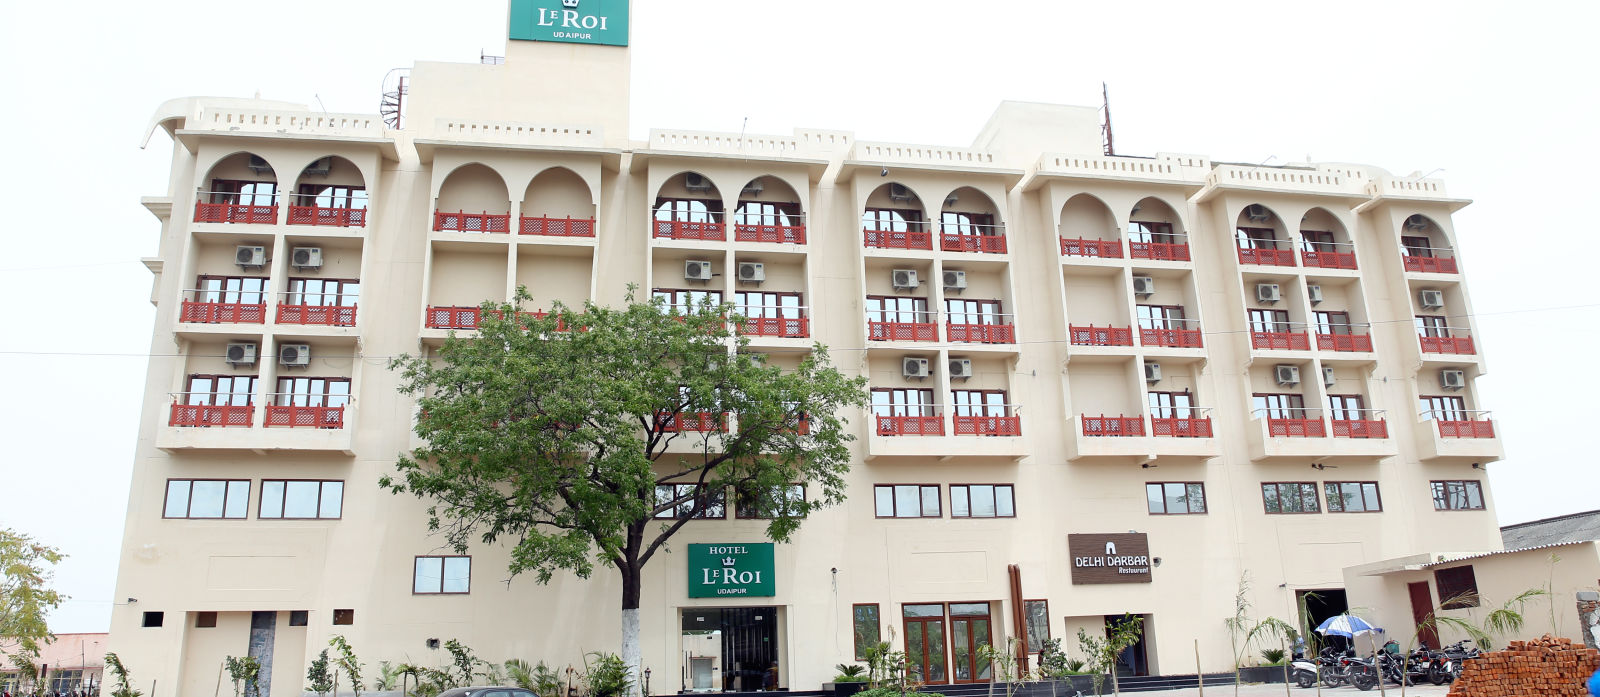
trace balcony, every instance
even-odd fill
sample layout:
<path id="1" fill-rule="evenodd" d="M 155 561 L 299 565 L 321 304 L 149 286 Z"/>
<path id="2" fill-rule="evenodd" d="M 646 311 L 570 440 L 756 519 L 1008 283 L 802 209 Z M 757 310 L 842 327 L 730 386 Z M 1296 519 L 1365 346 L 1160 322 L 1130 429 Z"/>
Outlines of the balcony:
<path id="1" fill-rule="evenodd" d="M 266 408 L 265 427 L 340 429 L 344 428 L 345 406 L 338 406 L 268 405 Z M 307 396 L 303 394 L 272 395 L 274 398 L 299 399 L 304 400 Z"/>
<path id="2" fill-rule="evenodd" d="M 524 216 L 519 219 L 518 231 L 520 235 L 559 237 L 594 238 L 596 234 L 596 219 L 576 219 L 569 217 L 561 218 Z"/>
<path id="3" fill-rule="evenodd" d="M 352 417 L 351 407 L 267 406 L 264 421 L 259 427 L 254 423 L 254 405 L 196 404 L 192 402 L 213 401 L 218 395 L 181 393 L 174 396 L 167 427 L 157 430 L 155 446 L 167 452 L 188 451 L 247 450 L 259 453 L 275 451 L 304 452 L 329 452 L 353 455 L 351 429 L 345 428 L 347 420 Z M 292 395 L 303 400 L 306 394 Z"/>
<path id="4" fill-rule="evenodd" d="M 933 250 L 933 233 L 917 231 L 882 231 L 863 229 L 863 243 L 865 247 L 881 249 L 924 250 Z"/>
<path id="5" fill-rule="evenodd" d="M 300 293 L 282 293 L 276 309 L 275 322 L 279 324 L 338 327 L 352 327 L 356 325 L 357 308 L 355 295 Z M 304 302 L 315 298 L 315 303 Z M 292 303 L 287 300 L 298 301 Z"/>
<path id="6" fill-rule="evenodd" d="M 287 225 L 300 225 L 342 227 L 364 227 L 367 219 L 367 209 L 363 208 L 308 206 L 290 205 L 288 211 Z"/>
<path id="7" fill-rule="evenodd" d="M 941 436 L 945 435 L 943 416 L 896 416 L 876 415 L 876 435 L 881 436 Z"/>
<path id="8" fill-rule="evenodd" d="M 1071 256 L 1097 258 L 1123 258 L 1122 246 L 1120 240 L 1107 240 L 1076 238 L 1078 239 L 1059 238 L 1061 252 L 1062 256 Z"/>
<path id="9" fill-rule="evenodd" d="M 1089 326 L 1069 326 L 1070 344 L 1081 346 L 1133 346 L 1133 333 L 1131 328 L 1099 327 Z"/>
<path id="10" fill-rule="evenodd" d="M 1254 412 L 1254 427 L 1246 431 L 1252 461 L 1325 462 L 1366 463 L 1398 454 L 1398 445 L 1387 436 L 1387 427 L 1377 411 L 1340 410 L 1333 421 L 1333 438 L 1328 437 L 1328 422 L 1308 409 L 1273 409 Z"/>
<path id="11" fill-rule="evenodd" d="M 1296 266 L 1295 256 L 1292 250 L 1288 250 L 1269 248 L 1246 248 L 1242 247 L 1237 250 L 1240 264 L 1249 264 L 1271 266 L 1283 266 L 1292 267 Z"/>
<path id="12" fill-rule="evenodd" d="M 1318 350 L 1341 352 L 1369 352 L 1374 351 L 1370 334 L 1352 334 L 1322 333 L 1316 334 Z"/>
<path id="13" fill-rule="evenodd" d="M 953 416 L 954 434 L 958 436 L 1020 436 L 1020 416 L 958 415 Z"/>
<path id="14" fill-rule="evenodd" d="M 1143 416 L 1104 416 L 1077 415 L 1075 428 L 1069 429 L 1068 456 L 1070 460 L 1094 459 L 1110 461 L 1120 461 L 1136 464 L 1164 458 L 1190 462 L 1220 456 L 1222 447 L 1213 436 L 1211 418 L 1199 415 L 1208 411 L 1203 409 L 1183 410 L 1186 416 L 1179 418 L 1153 415 L 1150 419 L 1151 430 L 1146 430 Z"/>
<path id="15" fill-rule="evenodd" d="M 868 339 L 872 341 L 894 341 L 935 342 L 939 341 L 938 323 L 931 321 L 919 321 L 915 322 L 899 321 L 883 321 L 868 318 Z M 932 313 L 927 313 L 920 319 L 933 320 Z M 913 314 L 903 312 L 899 315 Z"/>
<path id="16" fill-rule="evenodd" d="M 738 328 L 741 333 L 748 336 L 787 338 L 809 338 L 809 319 L 805 317 L 758 317 L 760 318 L 746 318 Z"/>
<path id="17" fill-rule="evenodd" d="M 803 245 L 807 243 L 807 230 L 804 224 L 793 225 L 759 224 L 738 221 L 735 225 L 735 240 L 741 242 L 749 242 Z M 792 218 L 798 218 L 798 216 L 788 216 Z"/>
<path id="18" fill-rule="evenodd" d="M 1336 438 L 1358 438 L 1384 439 L 1389 438 L 1385 419 L 1381 418 L 1383 412 L 1379 410 L 1351 410 L 1345 409 L 1340 411 L 1330 420 L 1332 436 Z"/>
<path id="19" fill-rule="evenodd" d="M 1213 434 L 1212 422 L 1210 416 L 1200 417 L 1164 417 L 1152 415 L 1151 420 L 1151 434 L 1158 437 L 1191 438 L 1211 438 Z M 1197 411 L 1192 409 L 1188 411 Z"/>
<path id="20" fill-rule="evenodd" d="M 470 233 L 510 233 L 510 214 L 489 214 L 485 212 L 468 214 L 463 211 L 451 212 L 435 211 L 433 230 L 440 231 Z"/>
<path id="21" fill-rule="evenodd" d="M 1189 348 L 1196 349 L 1203 348 L 1203 337 L 1197 321 L 1189 320 L 1166 320 L 1170 324 L 1182 324 L 1185 328 L 1169 327 L 1139 327 L 1140 345 L 1148 347 Z"/>
<path id="22" fill-rule="evenodd" d="M 1484 463 L 1504 459 L 1503 447 L 1488 411 L 1452 410 L 1428 411 L 1421 414 L 1415 431 L 1420 458 L 1424 460 L 1452 459 Z"/>
<path id="23" fill-rule="evenodd" d="M 1138 259 L 1186 262 L 1191 260 L 1189 245 L 1185 242 L 1166 243 L 1160 242 L 1143 242 L 1130 240 L 1129 245 L 1130 258 Z"/>
<path id="24" fill-rule="evenodd" d="M 219 203 L 196 202 L 194 222 L 202 223 L 249 224 L 277 224 L 278 207 L 275 195 L 249 194 L 252 203 L 227 202 Z M 214 198 L 232 198 L 236 200 L 239 194 L 230 192 L 199 192 L 201 197 L 210 196 Z M 265 204 L 254 203 L 263 199 L 269 202 Z"/>
<path id="25" fill-rule="evenodd" d="M 1475 355 L 1475 346 L 1472 338 L 1465 329 L 1445 327 L 1434 329 L 1446 335 L 1438 336 L 1423 334 L 1418 335 L 1422 353 L 1464 355 Z"/>
<path id="26" fill-rule="evenodd" d="M 953 458 L 1017 460 L 1030 453 L 1020 436 L 1020 416 L 958 414 L 951 417 L 954 429 L 948 432 L 941 407 L 933 405 L 910 408 L 930 415 L 872 415 L 876 425 L 867 440 L 868 457 L 919 458 Z M 1016 414 L 1013 407 L 1005 407 L 1006 413 Z"/>
<path id="27" fill-rule="evenodd" d="M 1016 344 L 1014 325 L 1010 323 L 963 323 L 947 322 L 946 327 L 950 343 Z M 1010 317 L 1008 314 L 1001 317 Z"/>
<path id="28" fill-rule="evenodd" d="M 264 324 L 266 315 L 266 304 L 263 297 L 261 302 L 250 303 L 242 302 L 220 302 L 193 300 L 183 300 L 180 307 L 179 321 L 185 323 L 214 324 Z M 189 290 L 190 297 L 214 297 L 218 295 L 248 296 L 252 295 L 260 297 L 261 293 L 220 293 L 213 291 Z"/>
<path id="29" fill-rule="evenodd" d="M 1458 270 L 1456 260 L 1451 256 L 1437 256 L 1438 252 L 1450 253 L 1449 249 L 1419 248 L 1407 248 L 1403 258 L 1404 271 L 1410 272 L 1457 274 Z M 1413 250 L 1423 254 L 1412 254 Z"/>
<path id="30" fill-rule="evenodd" d="M 700 241 L 726 241 L 726 225 L 720 221 L 704 221 L 660 220 L 652 221 L 653 238 L 661 239 Z"/>
<path id="31" fill-rule="evenodd" d="M 1481 420 L 1455 420 L 1435 419 L 1438 429 L 1439 435 L 1444 438 L 1496 438 L 1493 421 L 1486 418 Z"/>
<path id="32" fill-rule="evenodd" d="M 1251 330 L 1251 336 L 1252 348 L 1259 350 L 1310 350 L 1308 335 L 1302 331 L 1261 331 Z"/>
<path id="33" fill-rule="evenodd" d="M 1326 437 L 1325 422 L 1320 418 L 1286 418 L 1270 417 L 1266 419 L 1268 435 L 1275 438 L 1295 438 Z"/>
<path id="34" fill-rule="evenodd" d="M 254 405 L 234 405 L 187 404 L 190 400 L 191 395 L 179 394 L 171 407 L 169 417 L 169 426 L 195 428 L 226 427 L 253 427 Z M 208 397 L 211 395 L 192 395 L 196 397 Z"/>
<path id="35" fill-rule="evenodd" d="M 1357 266 L 1356 255 L 1352 252 L 1309 250 L 1302 250 L 1301 255 L 1302 265 L 1307 268 L 1317 268 L 1355 270 Z"/>
<path id="36" fill-rule="evenodd" d="M 425 321 L 425 327 L 435 329 L 466 330 L 474 330 L 478 328 L 481 311 L 480 307 L 454 306 L 428 306 Z"/>
<path id="37" fill-rule="evenodd" d="M 960 224 L 957 231 L 942 231 L 940 235 L 942 251 L 997 254 L 1007 254 L 1007 242 L 1003 227 L 994 225 Z"/>
<path id="38" fill-rule="evenodd" d="M 723 432 L 728 431 L 728 414 L 719 412 L 702 411 L 674 413 L 661 412 L 656 415 L 657 422 L 660 426 L 660 431 L 674 433 L 700 433 Z"/>
<path id="39" fill-rule="evenodd" d="M 1131 417 L 1122 416 L 1110 417 L 1103 415 L 1096 417 L 1084 415 L 1082 419 L 1082 432 L 1083 436 L 1100 437 L 1137 437 L 1145 435 L 1143 416 Z"/>

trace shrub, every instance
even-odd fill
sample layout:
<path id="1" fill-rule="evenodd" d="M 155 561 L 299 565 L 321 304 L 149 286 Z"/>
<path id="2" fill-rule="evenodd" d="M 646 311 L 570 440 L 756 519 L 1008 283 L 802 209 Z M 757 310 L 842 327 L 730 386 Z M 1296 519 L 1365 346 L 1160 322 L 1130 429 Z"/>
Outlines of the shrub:
<path id="1" fill-rule="evenodd" d="M 1268 665 L 1279 665 L 1283 663 L 1286 655 L 1285 649 L 1280 648 L 1270 648 L 1261 650 L 1261 655 Z"/>

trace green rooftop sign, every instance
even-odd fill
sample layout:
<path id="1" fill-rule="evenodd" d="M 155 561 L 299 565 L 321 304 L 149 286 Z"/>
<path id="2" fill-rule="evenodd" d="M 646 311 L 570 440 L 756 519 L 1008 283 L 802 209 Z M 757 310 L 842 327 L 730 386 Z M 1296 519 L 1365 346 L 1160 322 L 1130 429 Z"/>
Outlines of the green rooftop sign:
<path id="1" fill-rule="evenodd" d="M 510 0 L 509 38 L 513 40 L 543 41 L 618 46 L 627 46 L 629 35 L 629 0 Z"/>
<path id="2" fill-rule="evenodd" d="M 774 571 L 774 543 L 714 543 L 710 544 L 690 544 L 688 558 L 688 598 L 712 597 L 771 597 L 775 595 Z"/>

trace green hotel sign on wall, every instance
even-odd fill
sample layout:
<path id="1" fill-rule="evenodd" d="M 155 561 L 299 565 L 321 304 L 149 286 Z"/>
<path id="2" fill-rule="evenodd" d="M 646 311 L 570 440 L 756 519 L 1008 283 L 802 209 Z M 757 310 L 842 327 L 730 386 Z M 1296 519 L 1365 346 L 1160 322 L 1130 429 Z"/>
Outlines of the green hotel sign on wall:
<path id="1" fill-rule="evenodd" d="M 515 40 L 542 41 L 619 46 L 627 46 L 629 35 L 628 17 L 630 0 L 510 0 L 509 38 Z"/>
<path id="2" fill-rule="evenodd" d="M 774 543 L 714 543 L 710 544 L 690 544 L 688 558 L 688 597 L 771 597 L 775 595 L 774 572 Z"/>

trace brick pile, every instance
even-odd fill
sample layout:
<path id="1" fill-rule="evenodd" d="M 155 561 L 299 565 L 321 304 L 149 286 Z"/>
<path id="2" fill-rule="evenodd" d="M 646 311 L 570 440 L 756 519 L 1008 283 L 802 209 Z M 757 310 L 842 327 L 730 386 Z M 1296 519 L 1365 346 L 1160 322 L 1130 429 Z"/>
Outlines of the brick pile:
<path id="1" fill-rule="evenodd" d="M 1467 661 L 1449 693 L 1449 697 L 1587 697 L 1586 683 L 1600 666 L 1600 651 L 1580 644 L 1574 645 L 1570 639 L 1548 635 L 1532 641 L 1512 641 L 1505 651 L 1484 653 L 1477 659 Z"/>

